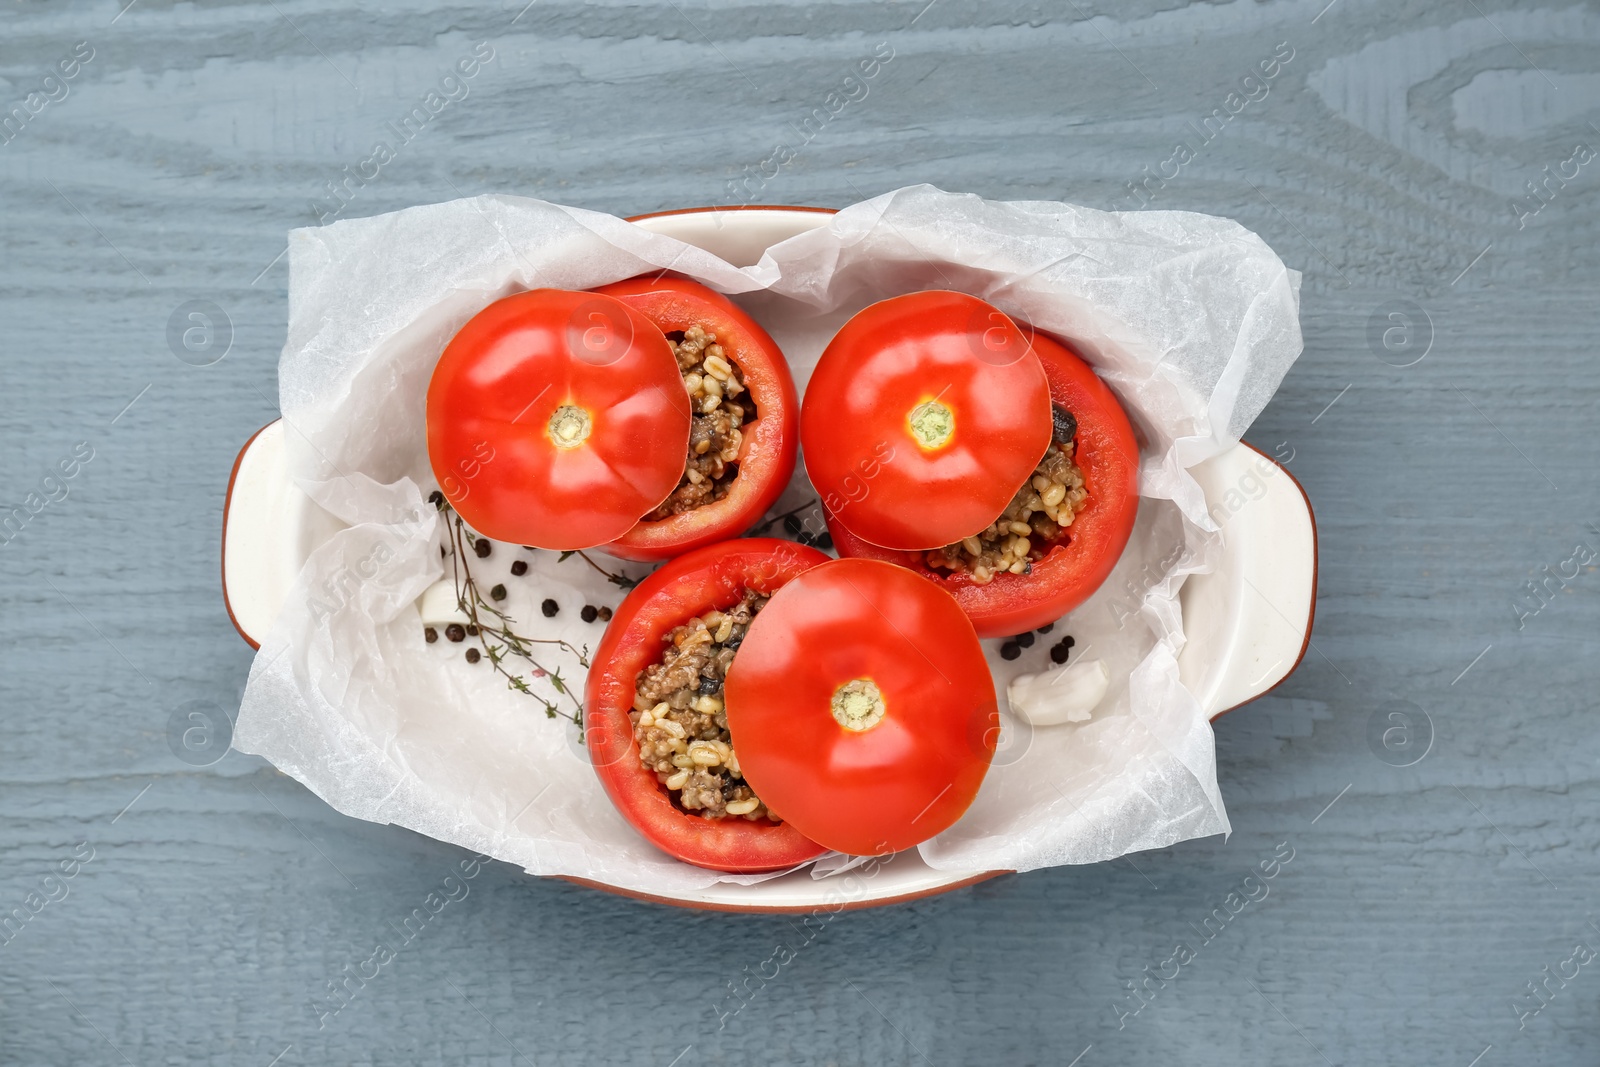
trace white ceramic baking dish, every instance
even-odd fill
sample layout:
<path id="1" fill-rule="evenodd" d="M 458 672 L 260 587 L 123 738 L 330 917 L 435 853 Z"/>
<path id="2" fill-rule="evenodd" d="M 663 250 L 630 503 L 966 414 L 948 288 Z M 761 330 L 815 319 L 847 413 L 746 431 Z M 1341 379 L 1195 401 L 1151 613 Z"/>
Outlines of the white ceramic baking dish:
<path id="1" fill-rule="evenodd" d="M 1316 601 L 1316 530 L 1311 506 L 1298 482 L 1269 456 L 1244 442 L 1192 469 L 1223 532 L 1223 555 L 1213 573 L 1190 576 L 1180 592 L 1188 640 L 1179 658 L 1181 678 L 1213 718 L 1266 693 L 1295 670 L 1308 645 Z M 282 422 L 277 420 L 257 432 L 241 449 L 230 477 L 223 519 L 222 580 L 225 605 L 238 631 L 253 647 L 260 647 L 308 554 L 340 526 L 291 482 L 286 466 Z M 665 899 L 588 881 L 583 884 L 678 906 L 753 912 L 807 912 L 879 905 L 919 898 L 1006 873 L 998 871 L 938 871 L 924 865 L 914 849 L 879 867 L 870 878 L 815 880 L 805 871 L 749 886 L 722 884 Z M 738 266 L 754 264 L 768 246 L 825 223 L 831 211 L 812 208 L 756 207 L 677 211 L 635 218 L 634 223 L 701 247 Z"/>

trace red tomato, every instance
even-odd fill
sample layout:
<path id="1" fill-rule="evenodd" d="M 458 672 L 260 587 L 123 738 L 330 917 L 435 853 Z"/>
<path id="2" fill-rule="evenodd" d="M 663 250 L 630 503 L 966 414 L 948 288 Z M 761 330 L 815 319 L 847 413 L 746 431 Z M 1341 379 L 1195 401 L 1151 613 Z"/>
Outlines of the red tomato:
<path id="1" fill-rule="evenodd" d="M 980 531 L 997 519 L 1042 458 L 1052 439 L 1049 384 L 1022 331 L 1006 316 L 981 300 L 956 292 L 930 291 L 900 296 L 871 305 L 850 319 L 824 351 L 809 382 L 801 418 L 801 438 L 807 471 L 831 517 L 868 542 L 896 549 L 932 549 Z"/>
<path id="2" fill-rule="evenodd" d="M 840 852 L 874 856 L 907 848 L 950 827 L 972 803 L 991 761 L 999 727 L 993 680 L 970 622 L 948 594 L 907 570 L 874 560 L 835 560 L 805 571 L 778 591 L 752 623 L 725 680 L 726 711 L 746 780 L 761 798 L 807 837 Z"/>
<path id="3" fill-rule="evenodd" d="M 840 555 L 889 560 L 916 571 L 952 593 L 982 637 L 1007 636 L 1036 628 L 1061 617 L 1089 598 L 1114 568 L 1131 534 L 1137 512 L 1139 453 L 1133 429 L 1113 393 L 1082 360 L 1054 339 L 1036 333 L 1032 341 L 1049 381 L 1052 401 L 1073 415 L 1077 422 L 1075 462 L 1082 471 L 1089 500 L 1060 540 L 1024 575 L 1001 573 L 986 584 L 977 583 L 968 573 L 929 568 L 922 552 L 890 552 L 870 544 L 830 516 L 827 523 Z"/>
<path id="4" fill-rule="evenodd" d="M 443 352 L 428 387 L 426 417 L 429 459 L 445 497 L 471 527 L 492 539 L 550 549 L 582 549 L 602 544 L 624 533 L 671 492 L 681 475 L 690 429 L 689 402 L 667 340 L 649 320 L 613 297 L 547 289 L 516 294 L 491 304 L 462 327 Z"/>
<path id="5" fill-rule="evenodd" d="M 668 275 L 639 277 L 593 290 L 621 300 L 653 322 L 663 333 L 683 331 L 697 324 L 714 334 L 730 362 L 740 370 L 757 418 L 744 424 L 737 471 L 727 496 L 686 512 L 655 521 L 641 521 L 619 539 L 606 547 L 606 551 L 622 558 L 645 561 L 665 559 L 700 546 L 738 536 L 757 522 L 778 499 L 793 473 L 798 443 L 798 399 L 786 360 L 775 342 L 754 320 L 727 297 L 689 279 Z"/>
<path id="6" fill-rule="evenodd" d="M 677 806 L 654 773 L 641 765 L 631 715 L 639 672 L 661 658 L 664 636 L 674 627 L 714 608 L 724 609 L 738 602 L 747 588 L 768 593 L 829 558 L 812 548 L 775 539 L 752 538 L 727 541 L 690 552 L 662 566 L 638 585 L 617 610 L 594 655 L 585 690 L 585 730 L 590 757 L 610 797 L 627 820 L 654 845 L 682 861 L 712 869 L 742 872 L 779 870 L 811 860 L 826 850 L 804 836 L 793 824 L 729 817 L 711 820 Z"/>

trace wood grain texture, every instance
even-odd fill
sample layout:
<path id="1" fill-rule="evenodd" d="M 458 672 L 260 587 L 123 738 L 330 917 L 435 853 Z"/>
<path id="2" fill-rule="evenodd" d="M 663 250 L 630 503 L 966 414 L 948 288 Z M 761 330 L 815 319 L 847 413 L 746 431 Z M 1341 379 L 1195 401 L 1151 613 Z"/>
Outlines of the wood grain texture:
<path id="1" fill-rule="evenodd" d="M 0 946 L 0 1064 L 1057 1064 L 1593 1064 L 1600 1056 L 1600 962 L 1528 994 L 1582 942 L 1600 948 L 1600 745 L 1595 728 L 1600 579 L 1587 565 L 1518 625 L 1523 584 L 1600 541 L 1598 483 L 1600 159 L 1528 196 L 1582 144 L 1600 148 L 1600 7 L 1588 2 L 1325 0 L 787 3 L 519 0 L 503 6 L 287 1 L 74 0 L 0 7 L 0 102 L 23 105 L 80 40 L 94 57 L 0 149 L 0 498 L 20 502 L 79 441 L 95 455 L 0 553 L 0 918 L 26 902 L 82 841 L 94 856 Z M 921 180 L 982 195 L 1116 206 L 1187 137 L 1198 149 L 1149 204 L 1237 217 L 1304 273 L 1305 354 L 1249 436 L 1267 449 L 1286 441 L 1321 525 L 1321 581 L 1313 652 L 1281 690 L 1217 724 L 1220 774 L 1236 833 L 1101 866 L 1003 878 L 933 901 L 833 918 L 814 933 L 792 920 L 667 912 L 490 865 L 408 942 L 395 932 L 463 856 L 402 830 L 349 821 L 253 757 L 188 767 L 168 749 L 168 716 L 190 700 L 235 708 L 251 656 L 226 622 L 216 576 L 222 490 L 237 447 L 276 411 L 275 359 L 285 331 L 285 230 L 318 222 L 318 201 L 481 40 L 496 56 L 351 199 L 342 218 L 489 190 L 525 193 L 623 214 L 716 202 L 783 142 L 799 152 L 753 199 L 834 207 Z M 232 324 L 227 357 L 203 368 L 174 358 L 167 322 L 187 300 L 212 300 Z M 893 50 L 866 92 L 802 144 L 805 118 L 881 43 Z M 1282 841 L 1295 856 L 1207 942 L 1204 921 Z M 1431 749 L 1407 768 L 1377 758 L 1391 710 L 1432 726 Z M 334 1016 L 313 1009 L 382 939 L 402 947 Z M 1199 128 L 1282 42 L 1294 56 L 1239 114 Z M 1409 301 L 1425 359 L 1373 345 L 1391 301 Z M 736 1014 L 728 984 L 759 973 L 781 942 L 799 950 Z M 1194 958 L 1153 980 L 1182 940 Z"/>

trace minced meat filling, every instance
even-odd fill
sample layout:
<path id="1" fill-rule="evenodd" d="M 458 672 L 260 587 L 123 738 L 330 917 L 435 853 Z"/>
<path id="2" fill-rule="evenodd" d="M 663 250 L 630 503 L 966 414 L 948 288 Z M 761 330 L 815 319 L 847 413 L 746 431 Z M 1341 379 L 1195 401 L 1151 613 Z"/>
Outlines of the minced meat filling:
<path id="1" fill-rule="evenodd" d="M 974 580 L 985 585 L 1000 573 L 1028 574 L 1032 565 L 1057 544 L 1066 542 L 1065 530 L 1086 505 L 1088 497 L 1082 473 L 1074 461 L 1076 424 L 1071 415 L 1057 408 L 1055 438 L 1029 480 L 1023 484 L 1001 516 L 986 529 L 959 542 L 926 552 L 925 559 L 930 568 L 969 572 Z"/>
<path id="2" fill-rule="evenodd" d="M 733 399 L 746 393 L 740 369 L 730 361 L 714 334 L 697 325 L 667 334 L 691 400 L 693 412 L 686 468 L 678 487 L 645 521 L 658 520 L 698 508 L 725 497 L 737 472 L 737 460 L 743 437 L 742 427 L 757 416 L 748 395 L 743 402 Z"/>
<path id="3" fill-rule="evenodd" d="M 636 681 L 636 697 L 631 715 L 642 766 L 654 773 L 683 809 L 714 819 L 730 816 L 778 821 L 745 782 L 731 742 L 722 696 L 727 669 L 751 622 L 769 598 L 747 591 L 737 605 L 725 611 L 713 610 L 671 630 L 664 638 L 664 658 L 641 671 Z"/>

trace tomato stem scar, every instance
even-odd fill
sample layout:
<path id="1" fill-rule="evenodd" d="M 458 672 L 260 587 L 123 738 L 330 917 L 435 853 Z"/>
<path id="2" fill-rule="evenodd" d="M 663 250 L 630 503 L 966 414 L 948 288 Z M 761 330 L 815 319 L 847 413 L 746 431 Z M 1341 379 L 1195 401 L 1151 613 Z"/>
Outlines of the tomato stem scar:
<path id="1" fill-rule="evenodd" d="M 592 419 L 588 412 L 580 407 L 572 405 L 562 405 L 556 409 L 549 422 L 548 428 L 551 439 L 558 448 L 571 449 L 580 446 L 589 437 L 592 430 Z"/>
<path id="2" fill-rule="evenodd" d="M 832 695 L 831 708 L 833 717 L 843 728 L 856 732 L 863 732 L 877 725 L 884 718 L 886 707 L 881 691 L 870 679 L 858 678 L 839 686 Z"/>
<path id="3" fill-rule="evenodd" d="M 910 411 L 907 418 L 908 428 L 919 446 L 925 450 L 935 450 L 949 444 L 954 435 L 954 414 L 949 407 L 936 400 L 930 400 L 921 403 Z"/>

